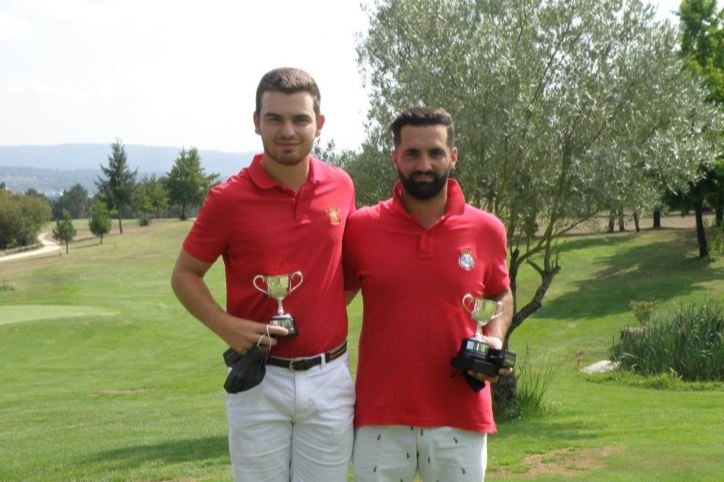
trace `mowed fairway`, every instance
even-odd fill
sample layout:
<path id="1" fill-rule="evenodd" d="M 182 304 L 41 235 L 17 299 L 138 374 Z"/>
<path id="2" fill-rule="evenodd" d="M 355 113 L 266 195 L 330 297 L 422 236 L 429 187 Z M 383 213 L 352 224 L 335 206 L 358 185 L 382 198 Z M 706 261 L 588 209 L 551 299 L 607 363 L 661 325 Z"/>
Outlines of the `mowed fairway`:
<path id="1" fill-rule="evenodd" d="M 156 221 L 147 229 L 128 222 L 123 236 L 112 234 L 100 245 L 93 239 L 70 245 L 70 254 L 0 263 L 0 280 L 5 288 L 0 293 L 0 480 L 210 480 L 230 480 L 222 383 L 226 372 L 221 357 L 225 345 L 184 311 L 169 289 L 170 270 L 190 222 Z M 499 433 L 489 439 L 489 480 L 721 480 L 724 474 L 724 392 L 720 389 L 704 391 L 670 391 L 631 387 L 614 382 L 594 383 L 575 368 L 602 359 L 622 326 L 636 323 L 627 310 L 630 299 L 658 300 L 664 304 L 708 296 L 724 303 L 724 255 L 709 262 L 697 261 L 693 231 L 668 230 L 638 234 L 575 237 L 568 240 L 561 257 L 562 269 L 540 311 L 514 334 L 511 348 L 522 354 L 527 344 L 534 352 L 534 364 L 547 352 L 556 370 L 547 400 L 549 413 L 541 417 L 499 424 Z M 362 304 L 358 298 L 350 307 L 351 360 L 354 365 Z M 224 303 L 223 267 L 218 263 L 206 278 L 220 303 Z M 534 288 L 532 274 L 525 272 L 520 286 L 524 294 Z"/>

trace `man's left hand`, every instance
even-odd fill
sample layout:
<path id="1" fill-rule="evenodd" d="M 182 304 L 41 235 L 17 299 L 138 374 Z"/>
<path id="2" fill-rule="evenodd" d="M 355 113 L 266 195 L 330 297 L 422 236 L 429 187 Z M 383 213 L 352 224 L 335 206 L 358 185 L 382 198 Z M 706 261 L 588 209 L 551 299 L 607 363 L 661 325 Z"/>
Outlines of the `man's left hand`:
<path id="1" fill-rule="evenodd" d="M 486 381 L 492 383 L 496 383 L 500 376 L 509 376 L 513 372 L 513 368 L 501 368 L 498 372 L 499 376 L 492 377 L 480 372 L 476 372 L 469 369 L 467 373 L 471 376 L 481 381 Z M 502 349 L 503 343 L 501 339 L 497 337 L 491 336 L 482 336 L 488 344 L 490 348 L 497 349 Z"/>

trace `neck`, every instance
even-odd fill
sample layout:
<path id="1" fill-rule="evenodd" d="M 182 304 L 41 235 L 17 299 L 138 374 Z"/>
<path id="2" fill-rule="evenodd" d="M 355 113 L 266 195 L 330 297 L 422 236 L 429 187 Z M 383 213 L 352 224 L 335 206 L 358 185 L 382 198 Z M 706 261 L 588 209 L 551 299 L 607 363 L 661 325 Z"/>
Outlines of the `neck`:
<path id="1" fill-rule="evenodd" d="M 298 191 L 308 178 L 309 172 L 309 155 L 302 161 L 291 165 L 279 163 L 265 153 L 261 161 L 261 165 L 268 174 L 275 180 L 284 186 L 294 191 Z"/>
<path id="2" fill-rule="evenodd" d="M 447 186 L 445 186 L 441 192 L 436 196 L 428 200 L 420 200 L 415 198 L 410 195 L 403 189 L 401 198 L 402 203 L 406 210 L 416 218 L 425 229 L 431 226 L 444 215 L 447 205 Z"/>

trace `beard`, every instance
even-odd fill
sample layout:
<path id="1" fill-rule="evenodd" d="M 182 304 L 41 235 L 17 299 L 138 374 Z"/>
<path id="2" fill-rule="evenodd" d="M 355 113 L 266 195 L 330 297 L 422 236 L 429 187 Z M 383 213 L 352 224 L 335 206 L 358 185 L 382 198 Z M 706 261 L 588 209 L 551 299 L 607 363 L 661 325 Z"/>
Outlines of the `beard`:
<path id="1" fill-rule="evenodd" d="M 422 172 L 418 171 L 414 172 L 407 178 L 398 170 L 398 176 L 405 191 L 415 199 L 423 201 L 431 199 L 437 196 L 445 186 L 449 177 L 450 169 L 447 169 L 441 176 L 432 171 Z M 418 182 L 413 178 L 417 175 L 428 175 L 432 177 L 431 181 Z"/>

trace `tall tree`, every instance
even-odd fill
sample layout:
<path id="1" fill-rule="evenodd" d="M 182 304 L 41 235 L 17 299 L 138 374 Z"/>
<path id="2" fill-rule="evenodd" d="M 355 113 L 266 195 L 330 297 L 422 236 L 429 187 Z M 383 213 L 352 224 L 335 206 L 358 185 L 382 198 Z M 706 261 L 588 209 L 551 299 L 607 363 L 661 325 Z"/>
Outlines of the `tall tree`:
<path id="1" fill-rule="evenodd" d="M 76 234 L 76 230 L 72 222 L 72 217 L 68 211 L 64 211 L 62 214 L 62 219 L 56 221 L 56 225 L 53 231 L 53 238 L 64 243 L 66 248 L 66 254 L 69 254 L 69 244 L 74 238 Z"/>
<path id="2" fill-rule="evenodd" d="M 109 212 L 103 201 L 98 200 L 91 208 L 91 209 L 88 221 L 90 231 L 96 236 L 100 237 L 100 245 L 103 241 L 103 236 L 109 232 L 111 228 L 111 220 Z"/>
<path id="3" fill-rule="evenodd" d="M 55 219 L 62 219 L 62 214 L 64 210 L 67 210 L 73 218 L 82 218 L 88 216 L 88 211 L 89 199 L 87 191 L 81 184 L 77 183 L 68 189 L 63 191 L 63 193 L 56 202 L 53 207 L 53 212 Z"/>
<path id="4" fill-rule="evenodd" d="M 708 100 L 721 109 L 724 103 L 724 9 L 717 11 L 717 0 L 682 0 L 679 11 L 681 35 L 681 55 L 685 60 L 687 68 L 698 75 L 708 88 Z M 719 149 L 717 165 L 706 164 L 701 166 L 701 179 L 690 183 L 687 189 L 679 190 L 674 197 L 674 206 L 686 210 L 693 209 L 695 214 L 697 239 L 699 247 L 699 257 L 705 257 L 709 254 L 703 218 L 703 211 L 707 205 L 716 211 L 717 224 L 721 224 L 724 201 L 724 153 Z"/>
<path id="5" fill-rule="evenodd" d="M 109 209 L 118 214 L 119 232 L 123 235 L 122 220 L 123 211 L 130 206 L 135 185 L 135 181 L 137 170 L 131 171 L 127 161 L 125 149 L 120 140 L 118 140 L 111 145 L 112 153 L 108 157 L 108 166 L 101 165 L 101 169 L 104 177 L 99 177 L 96 182 L 98 190 L 98 197 L 103 200 Z"/>
<path id="6" fill-rule="evenodd" d="M 710 133 L 722 130 L 722 113 L 705 103 L 706 94 L 676 55 L 677 34 L 670 25 L 655 21 L 653 8 L 639 0 L 448 0 L 378 0 L 370 10 L 369 28 L 358 44 L 358 61 L 371 93 L 366 150 L 381 159 L 390 159 L 387 127 L 399 110 L 422 104 L 445 107 L 456 121 L 456 137 L 460 153 L 456 176 L 462 184 L 468 201 L 499 216 L 506 225 L 510 252 L 509 272 L 516 305 L 510 334 L 542 306 L 542 301 L 560 268 L 558 239 L 606 208 L 619 205 L 625 183 L 642 187 L 636 206 L 652 203 L 649 193 L 663 187 L 673 190 L 698 177 L 697 166 L 710 162 L 715 142 Z M 518 292 L 518 274 L 526 265 L 538 275 L 538 284 L 528 299 Z M 513 379 L 509 388 L 498 386 L 495 391 L 509 397 L 515 386 Z"/>
<path id="7" fill-rule="evenodd" d="M 182 148 L 171 170 L 165 179 L 165 183 L 170 204 L 181 205 L 181 220 L 186 220 L 186 208 L 200 205 L 209 189 L 218 179 L 218 174 L 206 175 L 201 163 L 198 150 L 192 146 L 188 151 Z"/>

